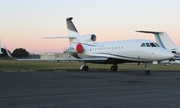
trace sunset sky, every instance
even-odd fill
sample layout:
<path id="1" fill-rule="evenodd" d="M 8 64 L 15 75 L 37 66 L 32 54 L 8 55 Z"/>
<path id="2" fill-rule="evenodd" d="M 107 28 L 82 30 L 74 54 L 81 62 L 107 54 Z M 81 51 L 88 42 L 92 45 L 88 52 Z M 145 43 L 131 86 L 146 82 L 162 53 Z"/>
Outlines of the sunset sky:
<path id="1" fill-rule="evenodd" d="M 92 33 L 97 35 L 97 42 L 118 40 L 133 39 L 146 39 L 155 40 L 154 35 L 150 34 L 145 34 L 134 32 L 140 30 L 146 30 L 163 31 L 167 32 L 173 41 L 176 45 L 180 45 L 180 0 L 0 0 L 0 30 L 1 46 L 5 45 L 11 52 L 17 48 L 24 48 L 28 51 L 32 53 L 55 52 L 63 52 L 64 48 L 69 44 L 68 39 L 42 39 L 42 37 L 53 36 L 68 36 L 65 19 L 71 16 L 74 18 L 73 21 L 77 29 L 81 35 L 84 35 Z"/>

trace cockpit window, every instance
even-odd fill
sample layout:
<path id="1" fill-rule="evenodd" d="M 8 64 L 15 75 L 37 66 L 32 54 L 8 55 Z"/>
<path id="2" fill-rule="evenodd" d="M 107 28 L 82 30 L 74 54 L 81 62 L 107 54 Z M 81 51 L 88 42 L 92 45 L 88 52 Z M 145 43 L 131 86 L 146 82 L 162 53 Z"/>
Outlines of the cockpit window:
<path id="1" fill-rule="evenodd" d="M 145 44 L 147 45 L 145 46 L 150 47 L 150 44 L 148 43 Z"/>
<path id="2" fill-rule="evenodd" d="M 157 47 L 161 47 L 156 43 L 155 43 Z"/>
<path id="3" fill-rule="evenodd" d="M 141 47 L 161 47 L 156 43 L 143 43 L 142 42 Z"/>
<path id="4" fill-rule="evenodd" d="M 142 42 L 141 47 L 146 47 L 145 43 L 143 43 Z"/>
<path id="5" fill-rule="evenodd" d="M 149 44 L 153 47 L 156 47 L 155 43 L 151 43 Z"/>

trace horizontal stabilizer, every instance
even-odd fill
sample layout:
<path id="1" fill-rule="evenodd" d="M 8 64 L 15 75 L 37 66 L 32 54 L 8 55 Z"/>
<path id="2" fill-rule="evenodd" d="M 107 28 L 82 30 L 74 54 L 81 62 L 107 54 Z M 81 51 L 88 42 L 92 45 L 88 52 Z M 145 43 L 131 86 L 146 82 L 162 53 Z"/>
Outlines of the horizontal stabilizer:
<path id="1" fill-rule="evenodd" d="M 54 36 L 52 37 L 41 37 L 44 39 L 53 39 L 62 38 L 66 38 L 73 39 L 77 37 L 73 36 Z"/>
<path id="2" fill-rule="evenodd" d="M 176 48 L 176 46 L 173 42 L 169 36 L 166 32 L 162 32 L 150 31 L 137 31 L 135 32 L 148 33 L 154 34 L 156 41 L 160 46 L 166 49 L 171 50 L 174 48 Z"/>
<path id="3" fill-rule="evenodd" d="M 137 32 L 146 33 L 151 33 L 153 34 L 164 33 L 162 32 L 150 31 L 135 31 Z"/>

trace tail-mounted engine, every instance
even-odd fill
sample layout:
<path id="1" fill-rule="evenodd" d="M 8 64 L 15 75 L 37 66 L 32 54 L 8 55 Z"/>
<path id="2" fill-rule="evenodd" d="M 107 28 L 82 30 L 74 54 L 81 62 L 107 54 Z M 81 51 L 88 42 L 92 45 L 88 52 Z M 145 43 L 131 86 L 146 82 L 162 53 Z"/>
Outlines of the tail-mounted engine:
<path id="1" fill-rule="evenodd" d="M 66 48 L 66 52 L 75 53 L 79 53 L 83 52 L 84 49 L 82 44 L 75 44 L 73 45 L 72 45 Z"/>
<path id="2" fill-rule="evenodd" d="M 172 53 L 179 54 L 180 54 L 180 48 L 175 48 L 177 49 L 172 49 Z"/>
<path id="3" fill-rule="evenodd" d="M 89 35 L 82 36 L 78 38 L 81 42 L 95 42 L 96 40 L 96 35 L 92 34 L 87 34 Z"/>

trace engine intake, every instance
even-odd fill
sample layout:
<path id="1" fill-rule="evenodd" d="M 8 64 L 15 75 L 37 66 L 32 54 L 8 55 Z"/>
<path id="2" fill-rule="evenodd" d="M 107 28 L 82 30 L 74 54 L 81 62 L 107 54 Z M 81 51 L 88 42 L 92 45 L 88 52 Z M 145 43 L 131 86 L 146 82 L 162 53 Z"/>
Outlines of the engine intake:
<path id="1" fill-rule="evenodd" d="M 175 48 L 177 49 L 172 49 L 172 53 L 179 54 L 180 54 L 180 48 Z"/>
<path id="2" fill-rule="evenodd" d="M 89 35 L 82 36 L 79 38 L 81 41 L 82 42 L 95 42 L 96 40 L 96 35 L 92 34 L 87 34 Z"/>
<path id="3" fill-rule="evenodd" d="M 92 34 L 91 36 L 91 40 L 94 41 L 96 41 L 96 35 Z"/>

